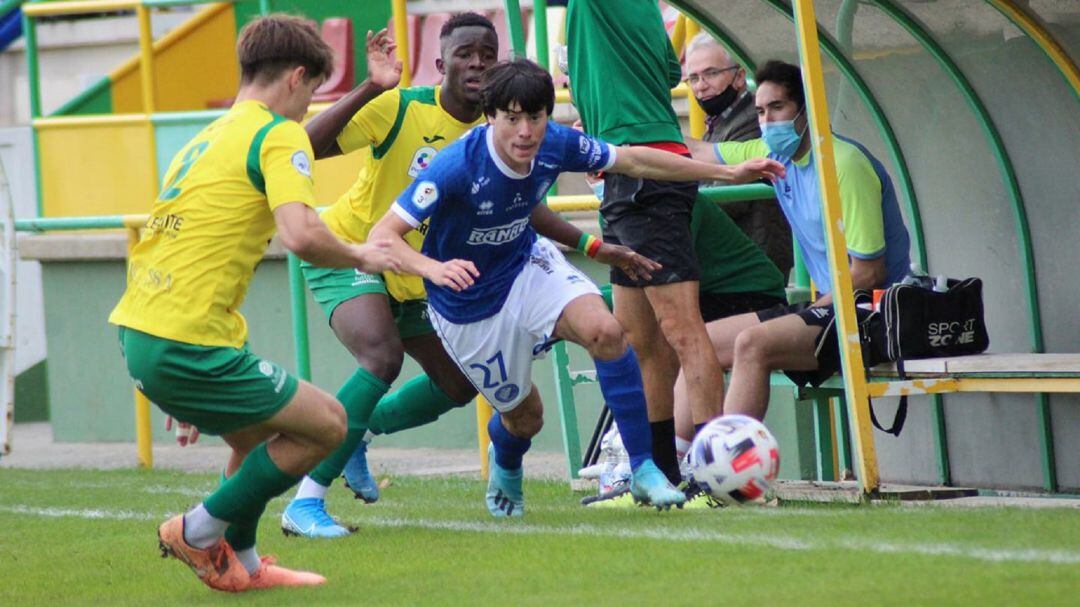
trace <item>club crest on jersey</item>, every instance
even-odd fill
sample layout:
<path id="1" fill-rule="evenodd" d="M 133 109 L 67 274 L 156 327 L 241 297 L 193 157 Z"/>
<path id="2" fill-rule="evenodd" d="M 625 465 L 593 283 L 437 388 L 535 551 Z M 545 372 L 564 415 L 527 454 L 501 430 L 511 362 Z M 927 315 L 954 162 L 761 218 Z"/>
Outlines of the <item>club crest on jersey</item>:
<path id="1" fill-rule="evenodd" d="M 438 190 L 436 184 L 430 181 L 423 181 L 418 183 L 414 191 L 412 201 L 418 209 L 425 209 L 438 200 Z"/>
<path id="2" fill-rule="evenodd" d="M 410 164 L 408 171 L 409 176 L 415 178 L 421 170 L 427 168 L 434 157 L 437 153 L 436 149 L 430 146 L 423 146 L 416 151 Z"/>
<path id="3" fill-rule="evenodd" d="M 306 177 L 311 177 L 311 163 L 306 152 L 301 150 L 294 153 L 291 158 L 291 162 L 293 166 L 297 171 L 297 172 Z"/>

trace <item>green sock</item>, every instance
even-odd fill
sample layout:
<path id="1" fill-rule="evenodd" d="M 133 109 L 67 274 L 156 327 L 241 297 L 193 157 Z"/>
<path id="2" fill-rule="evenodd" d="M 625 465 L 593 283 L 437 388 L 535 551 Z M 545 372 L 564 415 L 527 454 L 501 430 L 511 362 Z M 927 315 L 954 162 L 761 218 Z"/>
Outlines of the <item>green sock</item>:
<path id="1" fill-rule="evenodd" d="M 328 487 L 340 476 L 346 464 L 367 431 L 369 419 L 376 405 L 389 388 L 388 384 L 360 367 L 337 393 L 338 400 L 342 402 L 347 412 L 348 428 L 346 437 L 340 446 L 317 466 L 308 476 L 321 485 Z"/>
<path id="2" fill-rule="evenodd" d="M 262 515 L 261 511 L 259 515 L 254 521 L 239 521 L 230 524 L 224 535 L 225 538 L 235 551 L 245 550 L 254 546 L 256 542 L 258 519 Z M 227 478 L 224 467 L 219 478 L 219 487 L 225 483 Z"/>
<path id="3" fill-rule="evenodd" d="M 213 517 L 233 523 L 249 523 L 254 527 L 269 500 L 283 493 L 298 482 L 302 477 L 289 475 L 278 468 L 269 456 L 266 443 L 262 443 L 247 456 L 239 470 L 204 501 L 204 507 Z M 254 533 L 251 534 L 253 544 Z"/>
<path id="4" fill-rule="evenodd" d="M 421 426 L 434 421 L 446 412 L 465 405 L 453 400 L 433 381 L 425 373 L 408 381 L 400 388 L 382 398 L 370 416 L 369 427 L 374 434 L 390 434 L 403 430 Z"/>

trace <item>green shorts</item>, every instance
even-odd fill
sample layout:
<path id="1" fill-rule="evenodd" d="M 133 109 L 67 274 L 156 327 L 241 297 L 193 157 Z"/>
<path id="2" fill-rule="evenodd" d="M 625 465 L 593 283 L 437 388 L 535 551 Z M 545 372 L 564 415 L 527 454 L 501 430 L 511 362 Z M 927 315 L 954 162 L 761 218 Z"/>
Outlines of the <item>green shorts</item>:
<path id="1" fill-rule="evenodd" d="M 304 278 L 316 301 L 321 307 L 329 322 L 335 309 L 344 302 L 365 294 L 379 294 L 386 295 L 398 332 L 403 340 L 433 333 L 434 329 L 430 321 L 427 306 L 427 301 L 423 299 L 399 301 L 389 296 L 383 276 L 364 273 L 357 269 L 331 269 L 314 266 L 306 262 L 302 262 L 301 267 Z"/>
<path id="2" fill-rule="evenodd" d="M 193 424 L 203 433 L 216 435 L 227 434 L 270 419 L 292 399 L 298 388 L 298 380 L 276 364 L 255 356 L 246 348 L 200 346 L 153 336 L 121 325 L 119 329 L 120 342 L 130 375 L 139 389 L 164 412 L 181 421 Z"/>

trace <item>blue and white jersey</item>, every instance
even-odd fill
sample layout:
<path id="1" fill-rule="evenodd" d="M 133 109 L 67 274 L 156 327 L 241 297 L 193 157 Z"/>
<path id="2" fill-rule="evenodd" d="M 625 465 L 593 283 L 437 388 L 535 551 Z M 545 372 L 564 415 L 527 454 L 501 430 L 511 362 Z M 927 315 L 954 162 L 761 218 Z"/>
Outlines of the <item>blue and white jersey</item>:
<path id="1" fill-rule="evenodd" d="M 545 136 L 528 174 L 517 173 L 504 163 L 495 150 L 492 129 L 486 125 L 476 127 L 456 142 L 444 149 L 401 195 L 391 208 L 400 217 L 415 228 L 428 219 L 430 225 L 421 251 L 426 255 L 441 262 L 455 259 L 472 260 L 480 274 L 474 285 L 460 292 L 437 286 L 425 280 L 430 305 L 443 317 L 453 323 L 465 324 L 491 317 L 500 310 L 537 237 L 530 223 L 531 212 L 562 172 L 605 171 L 615 163 L 615 147 L 570 128 L 549 121 Z"/>

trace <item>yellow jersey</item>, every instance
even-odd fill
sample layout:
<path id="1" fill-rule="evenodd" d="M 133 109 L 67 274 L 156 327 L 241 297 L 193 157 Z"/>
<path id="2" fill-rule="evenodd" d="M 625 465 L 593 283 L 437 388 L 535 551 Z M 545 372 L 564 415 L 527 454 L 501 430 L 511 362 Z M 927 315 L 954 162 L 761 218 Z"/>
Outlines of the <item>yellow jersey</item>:
<path id="1" fill-rule="evenodd" d="M 443 108 L 440 102 L 441 86 L 394 89 L 381 94 L 358 111 L 338 137 L 336 141 L 344 154 L 363 149 L 365 156 L 357 181 L 340 199 L 322 214 L 322 218 L 332 232 L 344 240 L 356 243 L 365 242 L 372 227 L 389 209 L 394 200 L 408 187 L 419 172 L 427 166 L 438 152 L 483 120 L 483 115 L 471 123 L 460 122 Z M 389 294 L 399 302 L 426 298 L 422 277 L 386 272 L 384 276 Z M 410 232 L 405 238 L 415 250 L 420 250 L 426 228 L 426 223 L 419 230 Z"/>
<path id="2" fill-rule="evenodd" d="M 247 338 L 247 324 L 239 311 L 255 268 L 276 228 L 272 211 L 282 204 L 299 202 L 314 208 L 315 200 L 311 175 L 312 149 L 304 129 L 296 122 L 275 114 L 262 102 L 246 101 L 235 104 L 229 111 L 202 130 L 173 158 L 140 240 L 130 256 L 126 291 L 109 317 L 109 322 L 160 337 L 197 345 L 242 347 Z"/>

